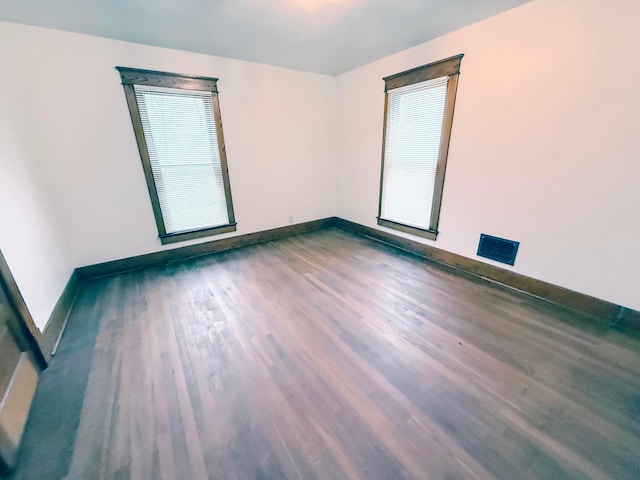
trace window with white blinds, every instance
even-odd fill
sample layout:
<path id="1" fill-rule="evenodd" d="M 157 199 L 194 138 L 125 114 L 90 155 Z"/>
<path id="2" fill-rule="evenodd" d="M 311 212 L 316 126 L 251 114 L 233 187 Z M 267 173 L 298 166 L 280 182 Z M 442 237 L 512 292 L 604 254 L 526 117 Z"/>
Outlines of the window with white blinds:
<path id="1" fill-rule="evenodd" d="M 225 225 L 229 223 L 218 143 L 212 109 L 212 93 L 141 86 L 134 86 L 146 143 L 166 232 L 171 233 Z"/>
<path id="2" fill-rule="evenodd" d="M 122 78 L 155 214 L 160 238 L 165 243 L 235 230 L 235 226 L 219 115 L 216 80 L 200 77 L 187 77 L 171 74 L 118 67 Z"/>
<path id="3" fill-rule="evenodd" d="M 387 119 L 383 178 L 381 215 L 384 219 L 427 230 L 430 224 L 433 198 L 442 133 L 448 77 L 443 77 L 438 79 L 419 83 L 393 90 L 388 93 Z"/>
<path id="4" fill-rule="evenodd" d="M 444 175 L 458 74 L 461 56 L 459 56 L 386 78 L 386 108 L 385 127 L 378 224 L 433 239 L 436 237 Z"/>

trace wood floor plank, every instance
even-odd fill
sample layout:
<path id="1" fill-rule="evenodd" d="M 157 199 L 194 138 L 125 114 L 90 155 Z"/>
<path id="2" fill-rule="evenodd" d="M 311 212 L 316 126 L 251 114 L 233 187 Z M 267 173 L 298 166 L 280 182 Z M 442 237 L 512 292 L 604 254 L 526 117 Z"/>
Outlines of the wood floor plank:
<path id="1" fill-rule="evenodd" d="M 334 228 L 169 265 L 97 280 L 82 287 L 59 351 L 49 369 L 64 368 L 65 340 L 80 336 L 86 319 L 101 322 L 86 358 L 90 365 L 72 456 L 66 469 L 68 479 L 464 479 L 637 479 L 640 471 L 640 339 L 590 322 L 580 315 L 504 288 L 469 278 L 397 250 Z M 29 466 L 23 466 L 14 479 L 29 478 Z M 74 388 L 71 380 L 60 382 L 59 389 Z"/>

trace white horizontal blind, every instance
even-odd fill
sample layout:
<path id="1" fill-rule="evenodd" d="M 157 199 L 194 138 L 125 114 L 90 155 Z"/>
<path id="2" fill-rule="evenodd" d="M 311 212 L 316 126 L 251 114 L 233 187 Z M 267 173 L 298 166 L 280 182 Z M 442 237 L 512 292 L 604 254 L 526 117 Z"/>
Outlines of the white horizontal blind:
<path id="1" fill-rule="evenodd" d="M 388 92 L 381 212 L 381 218 L 402 224 L 427 230 L 430 225 L 433 198 L 443 125 L 448 80 L 449 76 L 394 89 Z"/>
<path id="2" fill-rule="evenodd" d="M 134 87 L 148 152 L 166 231 L 172 233 L 225 225 L 229 222 L 217 136 L 212 108 L 212 93 L 205 91 L 192 91 L 135 85 Z"/>

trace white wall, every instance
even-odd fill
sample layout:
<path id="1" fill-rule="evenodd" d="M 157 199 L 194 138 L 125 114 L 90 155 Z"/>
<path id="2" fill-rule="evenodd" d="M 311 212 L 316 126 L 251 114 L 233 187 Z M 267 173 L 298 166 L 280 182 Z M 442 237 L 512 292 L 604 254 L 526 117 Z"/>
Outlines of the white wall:
<path id="1" fill-rule="evenodd" d="M 0 76 L 8 76 L 5 83 L 6 95 L 20 100 L 14 107 L 29 116 L 29 129 L 20 131 L 44 174 L 69 242 L 75 267 L 180 246 L 186 243 L 163 247 L 159 244 L 151 206 L 128 112 L 116 65 L 214 77 L 219 77 L 220 100 L 234 206 L 238 226 L 237 235 L 286 225 L 291 215 L 297 223 L 335 215 L 335 177 L 329 161 L 335 154 L 335 78 L 241 61 L 8 23 L 0 23 L 0 44 L 11 48 L 0 48 Z"/>
<path id="2" fill-rule="evenodd" d="M 50 207 L 51 202 L 39 171 L 31 160 L 32 154 L 28 135 L 21 138 L 17 130 L 29 131 L 28 113 L 20 110 L 20 99 L 5 95 L 5 75 L 0 75 L 0 220 L 0 247 L 38 328 L 42 331 L 71 273 L 73 266 L 54 211 Z"/>
<path id="3" fill-rule="evenodd" d="M 514 271 L 640 310 L 640 143 L 640 28 L 640 3 L 636 0 L 539 0 L 347 73 L 338 78 L 338 216 L 376 228 L 383 112 L 383 77 L 464 52 L 440 220 L 440 235 L 436 242 L 415 239 L 477 260 L 475 253 L 481 231 L 522 242 Z"/>

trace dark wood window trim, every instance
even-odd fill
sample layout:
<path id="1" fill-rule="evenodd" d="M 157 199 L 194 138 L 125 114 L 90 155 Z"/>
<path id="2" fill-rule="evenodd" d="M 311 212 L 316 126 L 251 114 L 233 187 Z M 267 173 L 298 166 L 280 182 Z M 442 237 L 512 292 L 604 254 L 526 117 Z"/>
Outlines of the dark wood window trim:
<path id="1" fill-rule="evenodd" d="M 433 240 L 436 240 L 438 233 L 438 227 L 450 138 L 452 127 L 460 66 L 464 53 L 455 56 L 396 74 L 384 78 L 385 84 L 385 93 L 384 116 L 382 147 L 382 157 L 380 179 L 379 200 L 377 220 L 378 225 L 394 229 Z M 442 135 L 436 173 L 430 224 L 427 230 L 387 220 L 381 217 L 382 205 L 385 152 L 388 112 L 388 91 L 394 89 L 445 76 L 449 77 L 447 87 Z"/>
<path id="2" fill-rule="evenodd" d="M 160 240 L 162 244 L 172 243 L 235 231 L 236 225 L 231 192 L 217 86 L 217 78 L 202 77 L 122 67 L 116 67 L 120 74 L 144 172 Z M 167 233 L 165 226 L 144 133 L 134 89 L 134 85 L 162 87 L 189 90 L 208 91 L 212 93 L 212 109 L 215 123 L 229 223 L 224 225 L 194 230 Z"/>

